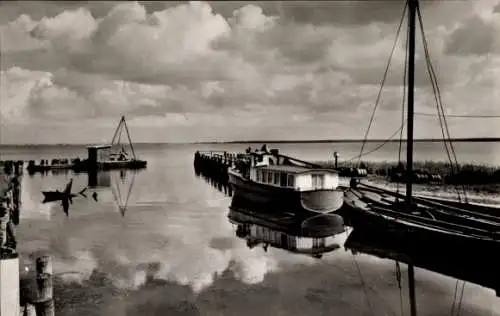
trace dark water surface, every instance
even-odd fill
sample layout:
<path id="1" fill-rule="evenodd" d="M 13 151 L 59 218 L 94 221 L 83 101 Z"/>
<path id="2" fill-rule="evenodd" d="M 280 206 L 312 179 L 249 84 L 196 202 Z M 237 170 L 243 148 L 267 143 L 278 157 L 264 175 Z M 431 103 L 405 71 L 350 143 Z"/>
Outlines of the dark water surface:
<path id="1" fill-rule="evenodd" d="M 244 241 L 236 236 L 235 228 L 227 219 L 230 198 L 195 176 L 193 169 L 193 155 L 196 149 L 216 149 L 222 145 L 173 145 L 137 148 L 140 158 L 148 160 L 148 170 L 122 175 L 115 171 L 109 175 L 109 187 L 98 188 L 98 203 L 91 198 L 75 198 L 67 218 L 58 203 L 41 204 L 41 190 L 62 189 L 70 178 L 74 177 L 73 192 L 87 186 L 87 174 L 36 175 L 23 177 L 21 222 L 17 229 L 18 247 L 23 264 L 30 265 L 32 257 L 42 250 L 53 255 L 53 270 L 57 276 L 55 290 L 57 315 L 260 315 L 402 315 L 394 261 L 361 254 L 355 256 L 342 247 L 317 259 L 272 248 L 266 252 L 260 247 L 249 249 Z M 455 279 L 416 268 L 417 296 L 419 315 L 450 315 L 456 283 Z M 500 300 L 493 291 L 467 282 L 463 298 L 461 315 L 500 315 Z M 57 147 L 3 151 L 1 159 L 22 158 L 20 159 L 84 156 L 82 148 L 61 148 Z M 325 160 L 333 151 L 330 146 L 306 144 L 298 156 L 302 158 Z M 467 155 L 493 164 L 498 158 L 495 153 L 487 155 L 485 147 L 478 147 Z M 402 265 L 402 293 L 404 314 L 409 316 L 406 266 Z M 277 145 L 283 152 L 293 153 L 293 144 Z M 230 145 L 227 149 L 242 150 L 248 145 Z M 347 233 L 336 237 L 341 245 L 346 240 Z M 473 256 L 473 251 L 464 250 L 464 256 Z M 348 143 L 341 151 L 347 152 Z M 120 212 L 126 205 L 124 216 Z"/>

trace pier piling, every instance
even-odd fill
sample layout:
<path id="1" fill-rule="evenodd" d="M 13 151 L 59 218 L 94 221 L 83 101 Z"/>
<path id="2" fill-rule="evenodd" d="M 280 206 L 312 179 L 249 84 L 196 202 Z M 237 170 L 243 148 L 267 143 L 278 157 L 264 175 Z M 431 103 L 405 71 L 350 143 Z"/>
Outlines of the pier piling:
<path id="1" fill-rule="evenodd" d="M 223 187 L 223 189 L 227 189 L 229 186 L 228 168 L 238 163 L 238 155 L 234 153 L 230 153 L 226 151 L 211 151 L 203 152 L 197 151 L 194 156 L 194 167 L 196 175 L 200 175 L 209 181 L 214 185 Z M 231 190 L 228 191 L 229 195 L 231 195 Z"/>
<path id="2" fill-rule="evenodd" d="M 4 161 L 0 173 L 0 316 L 20 315 L 20 307 L 19 259 L 16 250 L 15 230 L 14 226 L 16 223 L 12 219 L 16 217 L 16 213 L 19 209 L 20 200 L 19 202 L 20 183 L 19 178 L 22 173 L 22 162 L 14 161 Z"/>

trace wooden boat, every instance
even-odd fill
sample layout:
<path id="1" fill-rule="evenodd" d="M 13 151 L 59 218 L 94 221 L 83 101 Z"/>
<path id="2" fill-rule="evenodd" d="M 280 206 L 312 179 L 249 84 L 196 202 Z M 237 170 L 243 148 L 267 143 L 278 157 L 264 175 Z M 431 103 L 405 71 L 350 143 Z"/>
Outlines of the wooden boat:
<path id="1" fill-rule="evenodd" d="M 65 188 L 62 192 L 58 190 L 52 191 L 42 191 L 43 196 L 44 194 L 44 199 L 41 203 L 46 203 L 50 202 L 61 201 L 62 206 L 65 213 L 68 217 L 69 205 L 72 204 L 73 198 L 79 196 L 87 197 L 84 192 L 88 189 L 86 187 L 77 193 L 71 193 L 73 178 L 68 183 Z"/>
<path id="2" fill-rule="evenodd" d="M 110 145 L 105 145 L 91 146 L 87 147 L 88 153 L 87 168 L 101 170 L 128 169 L 141 169 L 146 168 L 147 162 L 143 160 L 137 159 L 126 122 L 124 116 L 122 116 L 113 137 Z M 126 151 L 124 146 L 120 143 L 123 129 L 125 129 L 128 141 L 128 146 L 131 150 L 131 154 Z"/>
<path id="3" fill-rule="evenodd" d="M 238 160 L 238 165 L 231 167 L 228 171 L 229 183 L 232 187 L 234 195 L 244 195 L 248 198 L 263 203 L 270 203 L 296 209 L 300 206 L 305 212 L 320 213 L 327 213 L 336 211 L 342 206 L 344 193 L 339 186 L 340 178 L 337 171 L 329 169 L 324 169 L 320 167 L 288 156 L 280 155 L 277 149 L 268 151 L 264 145 L 260 151 L 252 152 L 248 149 L 246 154 Z"/>
<path id="4" fill-rule="evenodd" d="M 433 88 L 436 95 L 436 105 L 441 123 L 446 121 L 437 88 L 436 77 L 427 49 L 418 0 L 407 0 L 400 27 L 408 8 L 408 33 L 407 75 L 407 110 L 406 171 L 406 191 L 404 196 L 397 193 L 353 181 L 346 191 L 344 199 L 344 209 L 339 213 L 344 214 L 346 221 L 351 223 L 357 229 L 375 236 L 390 232 L 393 238 L 411 240 L 408 246 L 416 245 L 429 249 L 440 249 L 444 253 L 454 256 L 463 249 L 471 249 L 484 253 L 494 253 L 500 251 L 500 217 L 492 215 L 495 211 L 486 206 L 479 208 L 468 203 L 455 203 L 455 205 L 421 197 L 415 197 L 413 193 L 413 168 L 414 90 L 416 19 L 417 15 L 420 22 L 420 30 L 423 39 L 425 56 Z M 416 315 L 414 263 L 410 260 L 408 268 L 409 292 L 412 316 Z M 450 137 L 442 126 L 445 145 L 452 146 Z"/>
<path id="5" fill-rule="evenodd" d="M 316 214 L 309 217 L 310 218 L 299 217 L 294 213 L 282 208 L 280 209 L 274 209 L 269 205 L 266 207 L 254 207 L 257 205 L 240 197 L 235 196 L 232 201 L 228 217 L 229 221 L 236 226 L 236 234 L 239 238 L 246 239 L 249 249 L 261 244 L 267 252 L 268 246 L 285 250 L 294 253 L 309 255 L 319 259 L 324 254 L 335 250 L 340 247 L 336 241 L 335 236 L 345 231 L 342 217 L 335 214 Z"/>

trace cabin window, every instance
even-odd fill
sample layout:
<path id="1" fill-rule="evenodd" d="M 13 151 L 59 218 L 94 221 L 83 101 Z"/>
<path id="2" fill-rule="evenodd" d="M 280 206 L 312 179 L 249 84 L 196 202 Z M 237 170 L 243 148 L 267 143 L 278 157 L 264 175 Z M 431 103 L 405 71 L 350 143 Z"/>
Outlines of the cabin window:
<path id="1" fill-rule="evenodd" d="M 287 174 L 283 172 L 281 172 L 280 175 L 280 182 L 281 186 L 287 186 Z"/>
<path id="2" fill-rule="evenodd" d="M 267 180 L 266 182 L 268 183 L 272 183 L 273 179 L 273 175 L 272 172 L 268 171 L 267 172 Z"/>
<path id="3" fill-rule="evenodd" d="M 287 184 L 288 187 L 294 187 L 295 183 L 294 185 L 294 176 L 292 175 L 288 175 Z"/>
<path id="4" fill-rule="evenodd" d="M 321 248 L 325 246 L 325 240 L 322 238 L 314 238 L 313 241 L 313 248 Z"/>
<path id="5" fill-rule="evenodd" d="M 256 180 L 259 182 L 263 181 L 262 180 L 262 170 L 256 170 Z"/>
<path id="6" fill-rule="evenodd" d="M 274 183 L 275 185 L 279 185 L 280 180 L 279 173 L 274 173 Z"/>
<path id="7" fill-rule="evenodd" d="M 324 185 L 324 176 L 320 174 L 313 174 L 312 177 L 312 184 L 313 188 L 322 188 Z"/>

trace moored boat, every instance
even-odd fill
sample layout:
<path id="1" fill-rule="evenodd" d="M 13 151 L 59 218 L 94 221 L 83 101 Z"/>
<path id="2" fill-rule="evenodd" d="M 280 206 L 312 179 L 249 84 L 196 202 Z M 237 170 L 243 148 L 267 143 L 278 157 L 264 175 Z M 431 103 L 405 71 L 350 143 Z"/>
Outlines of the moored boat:
<path id="1" fill-rule="evenodd" d="M 258 246 L 262 246 L 266 252 L 269 246 L 285 250 L 292 253 L 309 255 L 319 259 L 324 254 L 340 248 L 339 241 L 336 236 L 344 232 L 345 229 L 342 217 L 336 214 L 314 214 L 308 218 L 298 217 L 287 209 L 277 206 L 273 209 L 270 205 L 259 207 L 241 198 L 235 196 L 231 204 L 228 218 L 231 223 L 236 226 L 236 235 L 240 238 L 246 240 L 248 248 L 252 248 Z"/>
<path id="2" fill-rule="evenodd" d="M 87 168 L 93 170 L 131 169 L 142 169 L 147 167 L 147 161 L 137 159 L 133 146 L 128 128 L 124 116 L 122 116 L 113 137 L 110 145 L 100 145 L 87 147 L 88 153 Z M 131 154 L 126 151 L 124 146 L 120 142 L 123 129 L 125 129 Z M 116 150 L 117 146 L 120 149 Z"/>
<path id="3" fill-rule="evenodd" d="M 248 199 L 261 203 L 278 204 L 282 206 L 294 209 L 301 209 L 305 212 L 318 213 L 328 213 L 333 212 L 341 208 L 344 194 L 339 185 L 340 179 L 337 171 L 323 168 L 286 156 L 279 154 L 278 150 L 268 151 L 263 145 L 263 150 L 253 152 L 249 151 L 238 161 L 237 165 L 228 169 L 229 183 L 233 189 L 235 195 L 243 195 Z"/>

